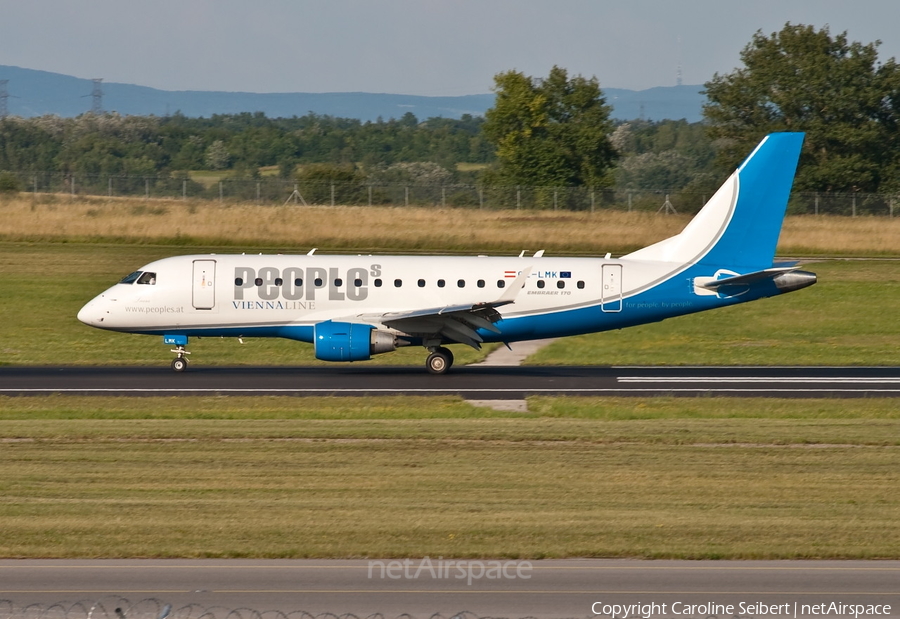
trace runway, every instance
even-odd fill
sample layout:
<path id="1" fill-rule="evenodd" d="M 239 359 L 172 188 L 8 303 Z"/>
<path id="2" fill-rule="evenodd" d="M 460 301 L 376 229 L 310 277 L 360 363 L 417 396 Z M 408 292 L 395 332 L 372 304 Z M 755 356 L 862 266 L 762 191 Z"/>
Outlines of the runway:
<path id="1" fill-rule="evenodd" d="M 310 367 L 192 367 L 184 373 L 175 373 L 166 367 L 0 367 L 0 395 L 17 396 L 52 394 L 148 396 L 197 395 L 374 396 L 389 395 L 458 395 L 471 400 L 519 400 L 532 395 L 559 396 L 681 396 L 850 397 L 900 397 L 900 367 L 767 367 L 757 366 L 651 367 L 555 366 L 493 367 L 481 366 L 455 367 L 447 375 L 433 376 L 420 367 L 377 366 L 360 364 Z"/>
<path id="2" fill-rule="evenodd" d="M 102 601 L 107 606 L 122 606 L 126 619 L 141 619 L 117 598 L 125 598 L 132 603 L 152 597 L 173 607 L 173 618 L 180 617 L 176 611 L 187 604 L 218 608 L 208 619 L 225 619 L 228 611 L 239 608 L 266 611 L 353 614 L 364 618 L 378 612 L 388 619 L 408 612 L 412 617 L 430 617 L 436 612 L 448 618 L 468 610 L 466 617 L 590 617 L 604 605 L 667 604 L 655 617 L 723 615 L 727 613 L 689 612 L 691 604 L 733 605 L 732 615 L 780 617 L 813 616 L 811 612 L 803 613 L 804 605 L 835 604 L 890 605 L 889 613 L 897 616 L 900 603 L 900 561 L 867 562 L 863 561 L 676 561 L 586 560 L 504 561 L 496 579 L 480 575 L 478 562 L 468 562 L 463 570 L 443 568 L 442 558 L 418 559 L 403 561 L 315 560 L 0 560 L 0 600 L 9 600 L 17 608 L 39 603 L 45 608 L 57 602 Z M 779 607 L 779 612 L 758 613 L 759 604 Z M 480 563 L 490 569 L 489 560 Z M 155 613 L 142 619 L 156 619 Z"/>

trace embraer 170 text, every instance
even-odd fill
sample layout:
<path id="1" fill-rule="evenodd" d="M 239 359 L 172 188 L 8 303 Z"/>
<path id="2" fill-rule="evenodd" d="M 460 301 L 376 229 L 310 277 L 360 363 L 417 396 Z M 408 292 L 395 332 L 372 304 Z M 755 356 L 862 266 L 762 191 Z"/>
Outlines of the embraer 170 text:
<path id="1" fill-rule="evenodd" d="M 680 234 L 619 258 L 550 258 L 538 252 L 531 256 L 505 257 L 340 256 L 334 255 L 192 255 L 167 258 L 145 265 L 83 306 L 77 318 L 90 326 L 115 331 L 163 336 L 164 342 L 174 346 L 173 370 L 186 369 L 188 337 L 281 337 L 314 344 L 316 358 L 329 361 L 358 361 L 411 344 L 428 349 L 427 370 L 438 375 L 449 370 L 454 358 L 446 345 L 458 343 L 478 348 L 482 342 L 512 342 L 618 329 L 790 292 L 816 283 L 816 275 L 796 269 L 796 264 L 775 264 L 774 256 L 803 140 L 803 133 L 773 133 L 765 138 Z"/>

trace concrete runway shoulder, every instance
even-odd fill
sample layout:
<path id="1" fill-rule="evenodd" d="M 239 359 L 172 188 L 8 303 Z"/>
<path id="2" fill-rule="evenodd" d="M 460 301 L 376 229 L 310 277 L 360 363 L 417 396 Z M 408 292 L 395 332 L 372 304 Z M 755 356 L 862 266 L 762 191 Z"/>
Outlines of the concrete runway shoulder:
<path id="1" fill-rule="evenodd" d="M 653 613 L 658 617 L 709 616 L 766 616 L 773 619 L 815 615 L 799 611 L 816 604 L 891 605 L 890 614 L 897 616 L 900 603 L 900 561 L 676 561 L 588 560 L 500 561 L 500 570 L 487 577 L 492 561 L 486 560 L 449 564 L 442 558 L 404 560 L 36 560 L 0 561 L 0 596 L 19 609 L 33 603 L 47 607 L 55 603 L 100 600 L 114 606 L 121 597 L 132 603 L 151 598 L 177 609 L 191 604 L 220 609 L 207 619 L 225 619 L 229 609 L 277 610 L 286 613 L 294 612 L 369 615 L 429 617 L 438 612 L 447 618 L 468 611 L 467 617 L 589 617 L 596 602 L 602 605 L 665 604 L 664 612 Z M 734 613 L 710 612 L 703 605 L 731 605 Z M 779 612 L 758 612 L 760 604 L 779 607 Z"/>

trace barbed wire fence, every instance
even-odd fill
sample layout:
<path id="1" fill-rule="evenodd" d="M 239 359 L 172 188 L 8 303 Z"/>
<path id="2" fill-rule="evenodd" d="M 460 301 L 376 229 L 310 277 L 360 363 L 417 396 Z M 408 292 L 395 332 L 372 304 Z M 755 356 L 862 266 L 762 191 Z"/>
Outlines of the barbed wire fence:
<path id="1" fill-rule="evenodd" d="M 12 173 L 19 195 L 31 193 L 34 197 L 107 198 L 119 197 L 192 201 L 201 200 L 224 203 L 254 203 L 262 205 L 333 206 L 447 207 L 504 210 L 545 210 L 592 212 L 599 210 L 635 211 L 694 214 L 705 204 L 711 194 L 678 190 L 575 187 L 497 186 L 457 184 L 428 184 L 328 182 L 303 182 L 272 178 L 239 179 L 231 178 L 201 182 L 189 178 L 125 175 L 71 175 L 60 173 L 19 173 Z M 893 217 L 900 204 L 900 196 L 868 193 L 794 193 L 791 197 L 788 214 Z"/>
<path id="2" fill-rule="evenodd" d="M 311 613 L 303 610 L 283 611 L 260 611 L 248 608 L 229 609 L 224 607 L 208 607 L 197 604 L 190 604 L 177 607 L 155 598 L 146 598 L 133 603 L 125 598 L 109 597 L 97 601 L 57 602 L 49 605 L 33 604 L 18 608 L 9 600 L 0 600 L 0 619 L 394 619 L 381 613 L 375 613 L 367 615 L 324 613 Z M 468 611 L 464 611 L 449 615 L 437 613 L 427 615 L 427 619 L 491 619 Z M 397 616 L 397 619 L 416 619 L 416 616 L 405 613 Z M 533 619 L 528 616 L 520 619 Z"/>

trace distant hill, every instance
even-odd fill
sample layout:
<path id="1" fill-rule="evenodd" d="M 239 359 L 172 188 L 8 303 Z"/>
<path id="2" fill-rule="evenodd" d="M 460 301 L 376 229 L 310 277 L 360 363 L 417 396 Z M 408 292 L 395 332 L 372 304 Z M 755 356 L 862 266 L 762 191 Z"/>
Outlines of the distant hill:
<path id="1" fill-rule="evenodd" d="M 682 85 L 667 87 L 656 87 L 640 91 L 611 88 L 602 88 L 607 99 L 607 103 L 613 107 L 613 118 L 620 120 L 646 119 L 651 120 L 677 120 L 684 119 L 690 122 L 699 122 L 702 118 L 702 107 L 707 101 L 706 96 L 700 92 L 705 88 L 701 85 Z"/>
<path id="2" fill-rule="evenodd" d="M 208 117 L 214 114 L 229 114 L 261 111 L 271 118 L 301 116 L 311 112 L 319 114 L 370 121 L 400 117 L 410 111 L 422 120 L 432 117 L 458 118 L 464 114 L 481 115 L 494 104 L 494 95 L 488 94 L 442 97 L 368 93 L 265 93 L 198 91 L 168 91 L 128 84 L 103 83 L 103 109 L 126 115 L 150 115 L 163 116 L 178 112 L 190 117 Z M 77 116 L 91 109 L 93 81 L 50 72 L 0 65 L 0 80 L 9 80 L 7 106 L 10 114 L 26 117 L 54 114 L 65 117 Z M 613 106 L 613 117 L 622 120 L 641 118 L 652 120 L 683 119 L 693 122 L 701 120 L 701 108 L 705 100 L 701 86 L 675 86 L 636 91 L 612 88 L 603 88 L 609 104 Z"/>

